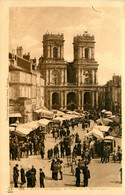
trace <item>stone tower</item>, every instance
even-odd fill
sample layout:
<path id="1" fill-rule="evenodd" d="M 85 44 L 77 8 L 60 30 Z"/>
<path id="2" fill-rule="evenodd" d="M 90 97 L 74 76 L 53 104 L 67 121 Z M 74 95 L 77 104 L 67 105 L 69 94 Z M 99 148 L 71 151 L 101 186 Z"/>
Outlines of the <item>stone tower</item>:
<path id="1" fill-rule="evenodd" d="M 41 72 L 45 73 L 44 74 L 45 82 L 45 96 L 47 101 L 46 105 L 48 108 L 48 103 L 51 110 L 53 104 L 53 108 L 58 109 L 59 109 L 62 104 L 61 95 L 62 97 L 61 87 L 59 91 L 59 87 L 62 86 L 66 86 L 67 84 L 67 64 L 64 60 L 64 35 L 62 34 L 53 34 L 45 33 L 47 34 L 43 35 L 43 55 L 41 67 Z M 55 104 L 55 108 L 54 106 Z"/>
<path id="2" fill-rule="evenodd" d="M 79 108 L 81 108 L 80 104 L 81 105 L 85 105 L 84 106 L 83 110 L 88 103 L 89 106 L 87 107 L 94 108 L 96 104 L 96 107 L 98 107 L 98 94 L 97 89 L 96 87 L 98 83 L 97 79 L 97 75 L 98 65 L 96 61 L 95 60 L 95 42 L 94 37 L 93 35 L 89 35 L 87 31 L 84 31 L 86 32 L 82 35 L 78 35 L 74 37 L 74 43 L 73 41 L 74 49 L 74 66 L 76 69 L 76 78 L 77 84 L 80 88 L 81 87 L 85 88 L 84 93 L 83 95 L 83 92 L 80 98 L 80 95 L 79 96 Z M 82 99 L 82 101 L 80 101 L 80 99 Z M 84 102 L 83 104 L 82 102 L 83 100 Z M 78 93 L 80 94 L 80 92 Z"/>

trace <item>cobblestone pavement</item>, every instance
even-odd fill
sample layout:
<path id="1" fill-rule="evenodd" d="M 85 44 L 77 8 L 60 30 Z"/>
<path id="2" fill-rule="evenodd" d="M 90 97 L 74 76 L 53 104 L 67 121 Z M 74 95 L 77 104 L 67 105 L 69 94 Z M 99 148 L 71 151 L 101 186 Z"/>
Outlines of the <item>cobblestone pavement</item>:
<path id="1" fill-rule="evenodd" d="M 19 165 L 19 170 L 21 165 L 23 166 L 25 170 L 29 167 L 30 169 L 33 164 L 37 171 L 36 178 L 37 182 L 35 187 L 39 188 L 39 168 L 43 168 L 43 172 L 44 171 L 46 176 L 45 179 L 45 187 L 49 188 L 53 187 L 55 188 L 64 187 L 62 188 L 76 187 L 75 184 L 75 176 L 72 175 L 71 170 L 71 166 L 68 166 L 66 156 L 63 160 L 63 180 L 60 180 L 60 174 L 57 181 L 53 180 L 52 179 L 52 174 L 50 168 L 51 164 L 51 160 L 47 160 L 47 150 L 51 148 L 52 147 L 53 148 L 56 143 L 60 142 L 60 140 L 55 141 L 53 137 L 52 139 L 52 134 L 48 134 L 46 135 L 45 146 L 45 158 L 43 159 L 42 160 L 40 155 L 33 155 L 26 158 L 21 159 L 21 161 L 17 161 L 13 160 L 10 161 L 10 186 L 13 187 L 13 168 L 17 162 Z M 89 183 L 88 187 L 121 187 L 120 178 L 120 174 L 119 169 L 121 168 L 121 164 L 119 163 L 113 163 L 112 161 L 108 163 L 101 163 L 99 158 L 96 159 L 92 159 L 89 165 L 88 166 L 89 169 L 91 174 L 91 178 L 89 179 Z M 83 137 L 87 130 L 83 131 L 80 123 L 79 126 L 74 128 L 76 129 L 74 130 L 73 131 L 70 127 L 71 134 L 79 133 L 81 140 L 83 140 Z M 121 145 L 121 139 L 117 137 L 116 141 L 118 145 Z M 83 185 L 83 174 L 81 174 L 81 188 Z M 94 123 L 92 120 L 91 123 L 90 128 L 94 127 Z M 25 183 L 23 187 L 27 187 Z M 73 142 L 72 147 L 73 149 L 74 144 Z M 19 177 L 19 183 L 20 181 L 20 175 Z M 86 129 L 90 130 L 89 128 Z"/>

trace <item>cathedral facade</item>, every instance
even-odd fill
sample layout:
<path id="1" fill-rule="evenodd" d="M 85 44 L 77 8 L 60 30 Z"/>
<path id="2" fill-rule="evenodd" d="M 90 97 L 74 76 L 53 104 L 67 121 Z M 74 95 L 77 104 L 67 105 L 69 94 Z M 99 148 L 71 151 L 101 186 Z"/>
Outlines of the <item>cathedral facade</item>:
<path id="1" fill-rule="evenodd" d="M 78 35 L 74 37 L 73 41 L 74 53 L 74 57 L 73 62 L 68 62 L 64 60 L 64 34 L 52 34 L 46 33 L 43 37 L 43 56 L 39 60 L 39 68 L 45 80 L 45 106 L 49 109 L 65 109 L 72 110 L 76 109 L 81 110 L 98 109 L 98 84 L 97 77 L 98 63 L 96 62 L 94 57 L 95 53 L 95 40 L 93 35 L 91 36 L 86 32 L 82 35 Z"/>

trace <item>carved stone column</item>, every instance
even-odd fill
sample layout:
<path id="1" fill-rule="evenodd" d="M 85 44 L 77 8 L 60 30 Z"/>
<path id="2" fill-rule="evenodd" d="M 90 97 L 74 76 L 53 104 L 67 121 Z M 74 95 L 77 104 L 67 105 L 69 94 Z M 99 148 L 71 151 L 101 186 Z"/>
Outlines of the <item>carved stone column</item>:
<path id="1" fill-rule="evenodd" d="M 52 109 L 52 96 L 53 92 L 50 92 L 50 109 Z"/>
<path id="2" fill-rule="evenodd" d="M 48 84 L 49 86 L 52 82 L 52 70 L 50 69 L 48 69 Z"/>
<path id="3" fill-rule="evenodd" d="M 65 109 L 67 109 L 67 92 L 65 92 Z"/>
<path id="4" fill-rule="evenodd" d="M 58 58 L 60 58 L 60 46 L 58 46 Z"/>
<path id="5" fill-rule="evenodd" d="M 60 95 L 61 99 L 61 108 L 63 108 L 63 91 L 61 91 L 61 97 Z"/>
<path id="6" fill-rule="evenodd" d="M 98 109 L 98 91 L 96 91 L 96 109 Z"/>
<path id="7" fill-rule="evenodd" d="M 92 108 L 94 108 L 94 91 L 92 91 Z"/>
<path id="8" fill-rule="evenodd" d="M 48 68 L 46 71 L 46 85 L 48 85 Z"/>
<path id="9" fill-rule="evenodd" d="M 51 46 L 51 58 L 53 58 L 53 46 Z"/>
<path id="10" fill-rule="evenodd" d="M 78 70 L 78 85 L 80 85 L 80 67 Z"/>
<path id="11" fill-rule="evenodd" d="M 64 69 L 65 81 L 65 85 L 67 85 L 67 69 Z"/>
<path id="12" fill-rule="evenodd" d="M 81 95 L 79 90 L 78 93 L 78 101 L 79 99 L 78 104 L 78 109 L 80 109 L 81 105 Z"/>
<path id="13" fill-rule="evenodd" d="M 84 112 L 84 91 L 82 91 L 82 109 Z"/>
<path id="14" fill-rule="evenodd" d="M 95 73 L 94 72 L 96 71 L 92 70 L 92 84 L 95 84 Z"/>
<path id="15" fill-rule="evenodd" d="M 50 58 L 50 46 L 48 46 L 48 58 Z"/>
<path id="16" fill-rule="evenodd" d="M 92 49 L 92 58 L 94 58 L 94 47 L 90 49 Z"/>

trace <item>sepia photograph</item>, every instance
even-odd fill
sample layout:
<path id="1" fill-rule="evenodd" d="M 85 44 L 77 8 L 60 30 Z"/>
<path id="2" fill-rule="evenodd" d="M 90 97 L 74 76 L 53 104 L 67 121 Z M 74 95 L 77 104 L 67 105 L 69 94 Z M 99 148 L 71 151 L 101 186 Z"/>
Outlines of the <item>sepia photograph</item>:
<path id="1" fill-rule="evenodd" d="M 90 6 L 82 7 L 70 5 L 62 7 L 58 6 L 14 7 L 9 7 L 9 38 L 8 61 L 8 85 L 9 89 L 8 104 L 8 115 L 9 147 L 8 151 L 9 159 L 9 185 L 10 189 L 16 188 L 21 189 L 32 188 L 36 189 L 45 188 L 76 188 L 85 189 L 98 187 L 103 188 L 113 187 L 122 188 L 122 154 L 123 152 L 122 141 L 122 50 L 121 46 L 122 40 L 122 14 L 121 7 Z"/>

